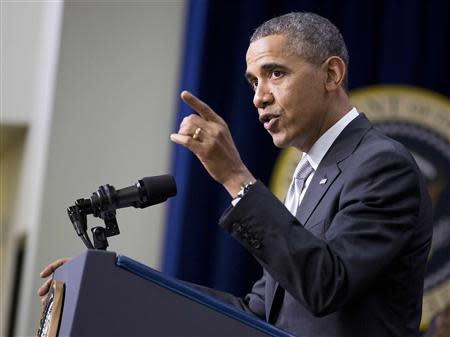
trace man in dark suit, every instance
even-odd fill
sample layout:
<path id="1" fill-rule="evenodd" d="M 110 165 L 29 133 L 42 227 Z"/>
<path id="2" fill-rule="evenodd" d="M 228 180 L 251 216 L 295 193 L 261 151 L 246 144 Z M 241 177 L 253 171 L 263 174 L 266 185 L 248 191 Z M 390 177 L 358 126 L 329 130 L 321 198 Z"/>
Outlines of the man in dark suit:
<path id="1" fill-rule="evenodd" d="M 220 220 L 220 224 L 247 249 L 254 255 L 264 268 L 264 274 L 246 297 L 240 298 L 206 288 L 202 290 L 299 336 L 417 336 L 421 313 L 422 292 L 426 261 L 431 241 L 431 206 L 420 173 L 411 156 L 403 146 L 376 131 L 364 115 L 351 107 L 346 90 L 348 59 L 346 46 L 337 28 L 324 18 L 310 13 L 292 13 L 267 21 L 255 31 L 246 55 L 247 67 L 246 76 L 254 91 L 254 104 L 258 110 L 260 120 L 273 139 L 275 145 L 282 148 L 293 146 L 304 153 L 296 170 L 284 204 L 278 201 L 261 182 L 257 181 L 242 162 L 226 124 L 210 107 L 188 92 L 181 93 L 181 98 L 198 113 L 185 118 L 176 134 L 171 135 L 171 140 L 186 147 L 196 155 L 213 178 L 224 186 L 233 198 L 232 204 Z M 46 277 L 65 260 L 57 260 L 40 274 Z M 47 293 L 48 283 L 39 290 L 40 295 Z"/>
<path id="2" fill-rule="evenodd" d="M 246 76 L 254 91 L 254 104 L 258 110 L 260 120 L 271 135 L 275 145 L 282 148 L 293 146 L 304 153 L 296 171 L 284 204 L 280 203 L 261 182 L 257 181 L 241 161 L 225 122 L 206 105 L 188 92 L 182 92 L 182 99 L 198 113 L 184 119 L 177 134 L 170 135 L 173 141 L 190 149 L 199 159 L 213 178 L 223 185 L 235 200 L 220 220 L 220 224 L 247 249 L 254 255 L 264 268 L 264 274 L 245 298 L 241 299 L 209 289 L 203 290 L 299 336 L 417 336 L 421 313 L 422 292 L 426 261 L 431 241 L 431 206 L 419 170 L 411 156 L 403 146 L 376 131 L 365 116 L 350 106 L 346 90 L 347 52 L 343 39 L 337 28 L 324 18 L 310 13 L 292 13 L 268 21 L 258 28 L 253 36 L 246 56 L 247 64 Z"/>

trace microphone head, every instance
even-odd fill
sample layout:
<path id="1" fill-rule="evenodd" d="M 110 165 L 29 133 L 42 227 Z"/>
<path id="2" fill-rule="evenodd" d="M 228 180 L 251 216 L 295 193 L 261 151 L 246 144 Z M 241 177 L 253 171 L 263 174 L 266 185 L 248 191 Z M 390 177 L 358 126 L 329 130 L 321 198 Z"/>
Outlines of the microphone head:
<path id="1" fill-rule="evenodd" d="M 161 175 L 159 176 L 145 177 L 139 180 L 138 184 L 143 193 L 146 197 L 146 202 L 142 203 L 138 208 L 143 208 L 166 201 L 170 197 L 175 196 L 177 192 L 176 183 L 174 177 L 171 175 Z"/>

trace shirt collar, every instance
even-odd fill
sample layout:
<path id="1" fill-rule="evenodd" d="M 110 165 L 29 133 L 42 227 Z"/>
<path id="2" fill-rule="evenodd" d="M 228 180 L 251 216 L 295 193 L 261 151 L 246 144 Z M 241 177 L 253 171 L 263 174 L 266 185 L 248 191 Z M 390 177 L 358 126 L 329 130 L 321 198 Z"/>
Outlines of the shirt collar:
<path id="1" fill-rule="evenodd" d="M 342 118 L 331 127 L 314 143 L 309 152 L 304 154 L 302 159 L 306 158 L 314 169 L 316 171 L 321 161 L 331 146 L 340 134 L 349 123 L 359 115 L 357 110 L 354 106 L 350 111 L 345 114 Z"/>

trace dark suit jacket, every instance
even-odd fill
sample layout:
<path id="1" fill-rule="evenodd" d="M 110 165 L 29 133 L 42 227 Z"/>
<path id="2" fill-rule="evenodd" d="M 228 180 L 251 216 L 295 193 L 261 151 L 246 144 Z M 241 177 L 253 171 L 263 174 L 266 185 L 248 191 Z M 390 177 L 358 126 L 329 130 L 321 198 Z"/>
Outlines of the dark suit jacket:
<path id="1" fill-rule="evenodd" d="M 362 113 L 348 125 L 336 140 L 321 162 L 304 197 L 297 220 L 259 181 L 254 185 L 235 207 L 228 208 L 219 222 L 226 230 L 257 258 L 264 269 L 264 274 L 245 298 L 239 299 L 227 294 L 206 290 L 211 294 L 260 317 L 298 336 L 358 336 L 397 336 L 402 337 L 417 336 L 421 313 L 424 273 L 432 235 L 431 206 L 421 174 L 409 152 L 400 144 L 375 130 Z M 324 178 L 328 179 L 325 184 L 318 184 Z"/>

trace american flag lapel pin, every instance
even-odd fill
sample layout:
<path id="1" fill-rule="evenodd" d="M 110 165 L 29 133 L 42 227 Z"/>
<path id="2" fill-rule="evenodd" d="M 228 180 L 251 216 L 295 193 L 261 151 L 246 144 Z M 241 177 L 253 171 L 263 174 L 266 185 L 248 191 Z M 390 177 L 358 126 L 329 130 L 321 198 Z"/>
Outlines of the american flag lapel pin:
<path id="1" fill-rule="evenodd" d="M 327 178 L 324 178 L 320 180 L 319 184 L 322 185 L 326 183 L 327 182 Z"/>

